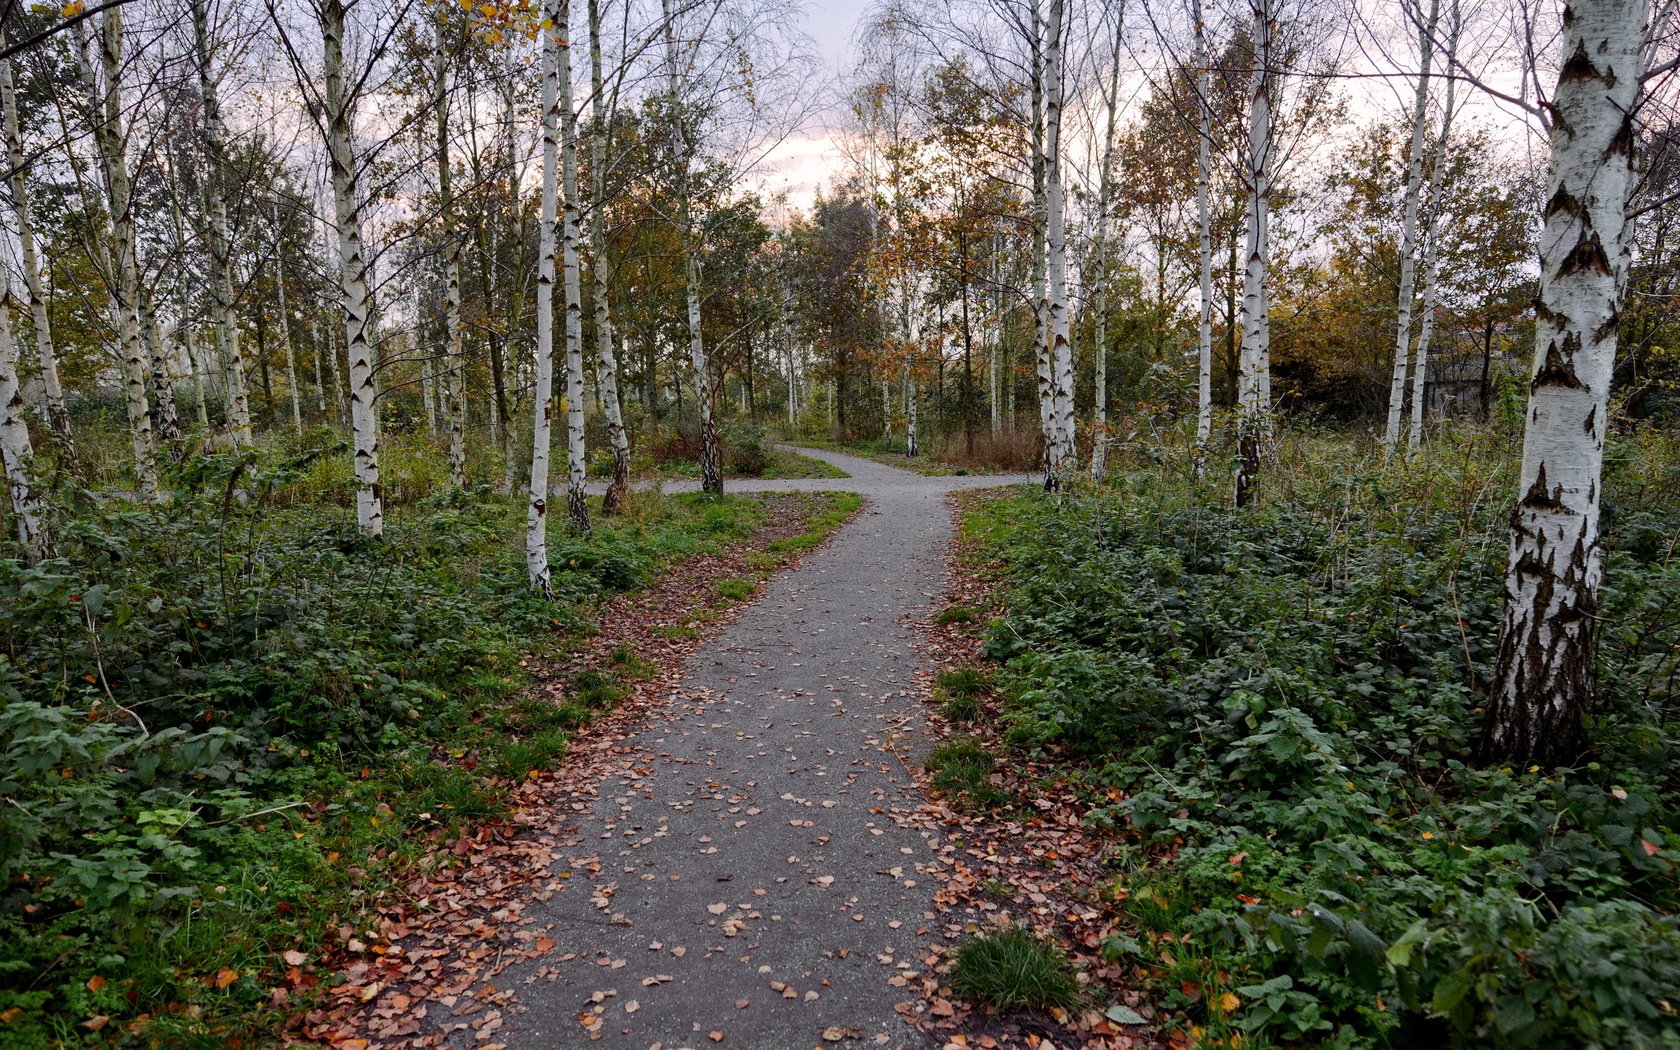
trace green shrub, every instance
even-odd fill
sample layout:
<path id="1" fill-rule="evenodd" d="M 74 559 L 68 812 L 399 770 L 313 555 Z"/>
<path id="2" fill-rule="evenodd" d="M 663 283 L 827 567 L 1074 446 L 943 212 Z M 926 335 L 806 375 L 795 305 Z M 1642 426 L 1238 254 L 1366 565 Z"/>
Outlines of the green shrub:
<path id="1" fill-rule="evenodd" d="M 1085 997 L 1063 952 L 1055 946 L 1020 928 L 1004 928 L 975 935 L 964 943 L 956 952 L 949 980 L 954 993 L 966 1001 L 991 1005 L 1003 1011 L 1044 1010 L 1054 1007 L 1071 1008 L 1083 1004 Z"/>
<path id="2" fill-rule="evenodd" d="M 932 782 L 936 789 L 952 797 L 954 801 L 976 808 L 988 808 L 1002 804 L 1008 797 L 989 779 L 996 768 L 995 760 L 976 737 L 969 735 L 949 737 L 933 747 L 924 760 L 924 765 L 933 775 Z"/>
<path id="3" fill-rule="evenodd" d="M 940 611 L 935 618 L 936 623 L 943 625 L 978 622 L 979 618 L 977 611 L 970 607 L 961 605 L 956 605 Z"/>
<path id="4" fill-rule="evenodd" d="M 733 600 L 744 600 L 751 597 L 756 590 L 756 586 L 752 581 L 740 579 L 726 579 L 718 582 L 716 586 L 718 592 L 723 598 Z"/>
<path id="5" fill-rule="evenodd" d="M 1667 460 L 1644 448 L 1612 468 L 1593 761 L 1579 770 L 1477 769 L 1467 765 L 1497 639 L 1510 487 L 1503 465 L 1439 453 L 1384 468 L 1352 447 L 1315 445 L 1312 457 L 1281 463 L 1267 481 L 1279 494 L 1238 514 L 1168 469 L 1132 472 L 1109 493 L 1073 499 L 1015 495 L 984 506 L 974 530 L 998 545 L 1009 566 L 1008 615 L 987 633 L 988 654 L 1007 663 L 998 685 L 1008 743 L 1041 760 L 1062 760 L 1090 794 L 1089 821 L 1117 831 L 1126 909 L 1165 963 L 1163 999 L 1218 1031 L 1258 1040 L 1336 1039 L 1339 1045 L 1673 1046 L 1680 1033 L 1670 989 L 1680 951 L 1679 747 L 1671 699 L 1680 630 L 1680 504 Z M 1224 1016 L 1177 986 L 1213 982 L 1218 973 L 1244 1006 Z"/>
<path id="6" fill-rule="evenodd" d="M 767 433 L 764 428 L 742 420 L 732 420 L 720 427 L 719 436 L 726 468 L 740 474 L 755 477 L 764 474 L 771 464 L 771 455 L 766 444 Z"/>

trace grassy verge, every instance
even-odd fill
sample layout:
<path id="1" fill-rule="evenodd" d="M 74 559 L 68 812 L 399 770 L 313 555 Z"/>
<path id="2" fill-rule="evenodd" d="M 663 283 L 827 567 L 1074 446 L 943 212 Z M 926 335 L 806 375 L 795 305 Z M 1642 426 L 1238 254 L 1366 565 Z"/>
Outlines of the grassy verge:
<path id="1" fill-rule="evenodd" d="M 291 954 L 359 930 L 374 902 L 397 889 L 421 857 L 507 809 L 508 795 L 528 772 L 560 760 L 572 735 L 621 697 L 643 668 L 630 652 L 574 676 L 557 697 L 527 695 L 523 656 L 591 633 L 590 611 L 608 595 L 645 586 L 674 561 L 741 541 L 764 522 L 763 501 L 748 496 L 633 496 L 624 516 L 599 522 L 589 539 L 550 532 L 556 603 L 529 595 L 519 545 L 524 509 L 486 491 L 444 493 L 391 512 L 381 541 L 362 540 L 341 508 L 301 502 L 315 459 L 305 455 L 244 468 L 228 457 L 193 458 L 177 468 L 178 496 L 160 508 L 138 508 L 63 492 L 57 557 L 31 565 L 6 549 L 0 559 L 0 936 L 0 1048 L 98 1044 L 223 1047 L 260 1044 L 279 1031 L 286 998 L 275 985 Z M 803 525 L 817 541 L 845 517 L 815 495 Z"/>
<path id="2" fill-rule="evenodd" d="M 754 463 L 749 470 L 733 463 L 723 472 L 726 479 L 750 480 L 755 479 L 773 480 L 819 478 L 846 478 L 850 476 L 845 471 L 813 458 L 780 449 L 770 449 L 761 463 Z M 688 460 L 670 460 L 649 466 L 649 473 L 662 480 L 698 480 L 700 476 L 698 463 Z"/>
<path id="3" fill-rule="evenodd" d="M 1386 467 L 1370 447 L 1331 438 L 1285 437 L 1259 506 L 1234 514 L 1217 484 L 1198 485 L 1185 463 L 1167 459 L 1125 465 L 1108 491 L 1055 500 L 1027 490 L 972 505 L 964 535 L 1007 566 L 1007 614 L 987 632 L 991 692 L 943 681 L 944 698 L 998 750 L 1060 770 L 1079 795 L 1087 824 L 1109 832 L 1102 893 L 1121 929 L 1104 945 L 1108 957 L 1151 984 L 1158 1008 L 1187 1020 L 1185 1036 L 1201 1045 L 1472 1046 L 1663 1046 L 1680 1038 L 1673 988 L 1680 987 L 1680 757 L 1674 688 L 1680 663 L 1679 450 L 1663 439 L 1628 438 L 1612 450 L 1606 474 L 1609 516 L 1594 752 L 1578 770 L 1478 769 L 1467 764 L 1496 640 L 1512 478 L 1504 447 L 1469 432 Z M 965 737 L 940 758 L 953 793 L 984 791 L 986 765 Z"/>

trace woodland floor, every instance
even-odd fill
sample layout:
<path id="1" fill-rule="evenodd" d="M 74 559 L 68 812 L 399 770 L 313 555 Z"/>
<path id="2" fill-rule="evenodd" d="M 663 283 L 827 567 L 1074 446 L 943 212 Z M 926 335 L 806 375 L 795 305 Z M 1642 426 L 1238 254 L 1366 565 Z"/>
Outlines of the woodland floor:
<path id="1" fill-rule="evenodd" d="M 381 957 L 351 963 L 335 1009 L 317 1011 L 302 1027 L 313 1038 L 355 1047 L 442 1046 L 519 1050 L 588 1045 L 659 1050 L 720 1045 L 775 1050 L 841 1044 L 891 1047 L 1049 1045 L 1028 1026 L 978 1017 L 949 1000 L 934 967 L 992 905 L 971 906 L 969 865 L 998 854 L 918 787 L 919 758 L 935 733 L 924 702 L 940 645 L 923 635 L 951 589 L 952 492 L 1030 481 L 1018 476 L 927 477 L 837 452 L 805 452 L 851 473 L 851 478 L 731 483 L 732 491 L 856 491 L 867 502 L 827 545 L 768 582 L 757 599 L 697 641 L 662 636 L 658 590 L 616 612 L 643 625 L 637 651 L 660 666 L 616 712 L 581 735 L 559 770 L 525 784 L 525 803 L 511 826 L 456 843 L 462 867 L 411 883 L 412 901 L 375 933 L 392 945 Z M 601 619 L 608 637 L 618 616 Z"/>

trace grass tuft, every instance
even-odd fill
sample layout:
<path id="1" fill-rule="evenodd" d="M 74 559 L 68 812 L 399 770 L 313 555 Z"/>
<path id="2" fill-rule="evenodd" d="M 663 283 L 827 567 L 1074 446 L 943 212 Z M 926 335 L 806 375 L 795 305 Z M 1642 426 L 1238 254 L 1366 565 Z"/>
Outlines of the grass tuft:
<path id="1" fill-rule="evenodd" d="M 1045 1010 L 1054 1007 L 1071 1008 L 1082 1004 L 1085 996 L 1063 951 L 1021 928 L 1004 928 L 972 937 L 957 951 L 950 981 L 954 993 L 968 1001 L 988 1004 L 1002 1011 Z"/>

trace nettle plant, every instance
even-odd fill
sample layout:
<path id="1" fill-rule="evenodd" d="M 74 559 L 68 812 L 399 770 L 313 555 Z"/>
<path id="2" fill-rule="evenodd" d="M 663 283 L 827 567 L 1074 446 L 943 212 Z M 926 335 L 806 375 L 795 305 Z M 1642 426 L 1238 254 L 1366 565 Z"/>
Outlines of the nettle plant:
<path id="1" fill-rule="evenodd" d="M 1476 769 L 1466 764 L 1496 634 L 1504 546 L 1493 508 L 1443 500 L 1403 515 L 1350 495 L 1232 513 L 1194 495 L 1153 490 L 1136 489 L 1074 502 L 1022 496 L 992 510 L 1021 524 L 1001 541 L 1013 574 L 1009 614 L 989 634 L 989 654 L 1008 665 L 999 680 L 1012 743 L 1079 762 L 1097 797 L 1119 787 L 1123 802 L 1100 801 L 1090 818 L 1127 836 L 1116 855 L 1131 917 L 1174 961 L 1166 999 L 1195 1014 L 1206 1006 L 1176 990 L 1179 979 L 1219 986 L 1246 1005 L 1206 1023 L 1258 1037 L 1365 1045 L 1419 1040 L 1557 1046 L 1669 1045 L 1680 1032 L 1673 989 L 1680 986 L 1680 846 L 1672 697 L 1680 623 L 1680 567 L 1672 556 L 1679 522 L 1670 508 L 1624 507 L 1607 550 L 1599 711 L 1594 720 L 1595 761 L 1578 770 Z"/>

